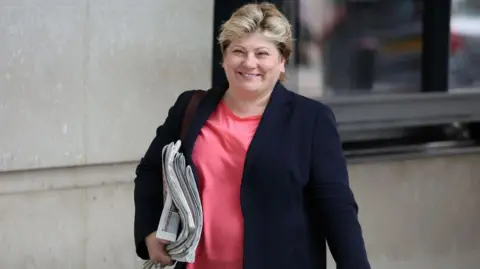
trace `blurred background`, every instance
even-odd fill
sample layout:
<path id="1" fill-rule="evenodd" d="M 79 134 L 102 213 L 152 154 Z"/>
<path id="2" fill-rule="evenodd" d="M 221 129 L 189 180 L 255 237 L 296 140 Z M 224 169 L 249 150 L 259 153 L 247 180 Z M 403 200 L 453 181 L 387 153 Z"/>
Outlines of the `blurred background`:
<path id="1" fill-rule="evenodd" d="M 216 39 L 220 25 L 240 6 L 251 1 L 239 0 L 135 0 L 0 0 L 0 268 L 4 269 L 123 269 L 140 268 L 141 262 L 135 255 L 133 236 L 133 188 L 134 170 L 177 96 L 183 91 L 195 88 L 208 88 L 224 81 L 220 52 Z M 480 267 L 480 0 L 272 0 L 292 22 L 296 41 L 294 51 L 287 68 L 289 89 L 328 104 L 334 110 L 349 166 L 351 184 L 360 208 L 359 214 L 372 267 L 388 269 L 468 269 Z M 336 268 L 330 257 L 329 268 Z"/>

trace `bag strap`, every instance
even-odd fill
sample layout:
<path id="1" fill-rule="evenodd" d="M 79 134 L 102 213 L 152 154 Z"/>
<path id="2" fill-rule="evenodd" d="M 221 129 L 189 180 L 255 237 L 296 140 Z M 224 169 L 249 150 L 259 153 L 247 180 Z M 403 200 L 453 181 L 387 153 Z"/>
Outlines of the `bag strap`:
<path id="1" fill-rule="evenodd" d="M 202 90 L 196 90 L 189 101 L 188 105 L 186 109 L 182 124 L 180 136 L 181 141 L 185 141 L 186 136 L 188 131 L 188 129 L 194 116 L 198 106 L 201 100 L 206 93 L 206 91 Z"/>

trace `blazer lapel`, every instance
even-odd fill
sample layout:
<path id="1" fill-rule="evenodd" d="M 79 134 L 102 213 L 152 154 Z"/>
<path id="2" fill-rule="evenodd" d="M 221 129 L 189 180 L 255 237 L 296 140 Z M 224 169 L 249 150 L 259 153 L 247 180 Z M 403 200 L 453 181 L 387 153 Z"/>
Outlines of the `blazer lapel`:
<path id="1" fill-rule="evenodd" d="M 207 92 L 198 105 L 197 110 L 191 122 L 186 135 L 185 140 L 183 143 L 184 155 L 186 159 L 187 164 L 191 166 L 193 172 L 198 185 L 198 177 L 197 172 L 194 166 L 191 156 L 196 139 L 200 132 L 202 127 L 216 108 L 218 104 L 222 98 L 228 86 L 223 86 L 219 87 L 213 88 Z"/>
<path id="2" fill-rule="evenodd" d="M 275 86 L 269 102 L 266 107 L 258 127 L 251 142 L 247 152 L 244 168 L 244 175 L 247 174 L 252 165 L 262 151 L 263 146 L 265 146 L 272 137 L 276 136 L 282 131 L 282 127 L 290 114 L 290 107 L 289 105 L 292 101 L 292 93 L 285 88 L 279 81 Z"/>

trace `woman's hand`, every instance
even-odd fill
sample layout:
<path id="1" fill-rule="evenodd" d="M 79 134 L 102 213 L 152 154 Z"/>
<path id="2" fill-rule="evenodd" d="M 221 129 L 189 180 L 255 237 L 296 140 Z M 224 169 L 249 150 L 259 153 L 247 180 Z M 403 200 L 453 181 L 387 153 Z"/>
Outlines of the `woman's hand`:
<path id="1" fill-rule="evenodd" d="M 146 237 L 145 241 L 148 251 L 150 259 L 156 264 L 160 263 L 162 265 L 170 265 L 172 264 L 172 260 L 170 256 L 166 253 L 165 246 L 168 242 L 167 241 L 156 238 L 156 232 L 152 233 Z"/>

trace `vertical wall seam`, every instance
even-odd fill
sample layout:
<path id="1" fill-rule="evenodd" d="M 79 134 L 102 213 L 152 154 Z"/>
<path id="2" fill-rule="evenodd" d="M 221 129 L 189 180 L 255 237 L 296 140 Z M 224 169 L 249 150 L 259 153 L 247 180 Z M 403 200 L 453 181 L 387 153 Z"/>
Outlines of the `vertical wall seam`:
<path id="1" fill-rule="evenodd" d="M 91 23 L 90 18 L 90 0 L 85 0 L 85 16 L 83 38 L 83 48 L 84 52 L 83 67 L 83 101 L 82 134 L 83 150 L 84 152 L 83 157 L 83 161 L 86 165 L 88 161 L 88 141 L 87 137 L 88 133 L 88 109 L 89 97 L 88 93 L 90 76 L 89 75 L 89 67 L 91 56 L 91 34 L 90 27 Z M 84 253 L 83 266 L 84 269 L 87 269 L 88 243 L 88 213 L 87 198 L 88 190 L 83 188 L 83 224 L 84 228 L 83 249 Z"/>
<path id="2" fill-rule="evenodd" d="M 83 48 L 84 52 L 83 67 L 83 101 L 82 134 L 82 140 L 84 153 L 83 156 L 83 161 L 85 165 L 88 161 L 88 114 L 89 94 L 88 94 L 90 78 L 89 73 L 89 66 L 91 58 L 91 31 L 90 27 L 91 23 L 90 18 L 90 0 L 85 0 L 85 22 L 83 36 Z"/>

